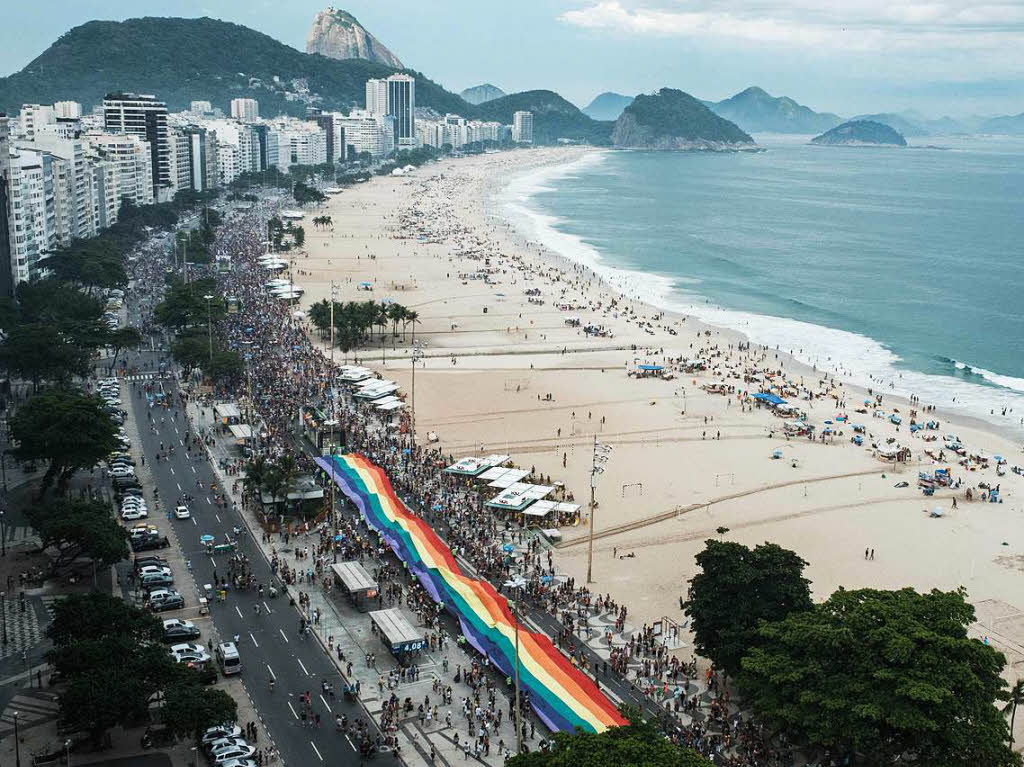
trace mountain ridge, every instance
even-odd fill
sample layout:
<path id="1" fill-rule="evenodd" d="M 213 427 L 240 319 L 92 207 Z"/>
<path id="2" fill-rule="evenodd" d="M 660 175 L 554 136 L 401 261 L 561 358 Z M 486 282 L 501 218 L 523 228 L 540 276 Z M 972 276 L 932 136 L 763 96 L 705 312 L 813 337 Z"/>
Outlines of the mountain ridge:
<path id="1" fill-rule="evenodd" d="M 347 11 L 329 7 L 315 15 L 306 44 L 306 53 L 317 54 L 337 60 L 362 59 L 403 70 L 404 66 L 398 58 Z"/>
<path id="2" fill-rule="evenodd" d="M 843 121 L 837 114 L 816 112 L 788 97 L 774 97 L 758 86 L 751 86 L 736 94 L 719 102 L 704 102 L 713 112 L 729 120 L 747 132 L 817 134 L 839 125 Z"/>
<path id="3" fill-rule="evenodd" d="M 499 98 L 509 95 L 499 88 L 489 83 L 485 83 L 462 90 L 459 95 L 470 104 L 477 105 Z"/>
<path id="4" fill-rule="evenodd" d="M 585 107 L 581 111 L 592 119 L 601 120 L 616 120 L 633 100 L 633 96 L 628 96 L 610 91 L 606 91 L 598 95 Z"/>

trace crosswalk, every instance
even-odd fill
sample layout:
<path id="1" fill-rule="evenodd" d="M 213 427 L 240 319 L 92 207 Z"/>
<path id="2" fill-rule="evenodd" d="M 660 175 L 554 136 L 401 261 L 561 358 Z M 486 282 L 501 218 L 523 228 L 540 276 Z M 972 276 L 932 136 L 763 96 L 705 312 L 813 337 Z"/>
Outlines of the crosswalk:
<path id="1" fill-rule="evenodd" d="M 27 525 L 19 526 L 4 526 L 2 533 L 3 539 L 8 547 L 22 547 L 37 546 L 40 544 L 40 540 L 33 528 Z"/>
<path id="2" fill-rule="evenodd" d="M 17 599 L 6 599 L 3 603 L 3 619 L 5 623 L 8 640 L 6 644 L 0 645 L 0 659 L 16 656 L 34 647 L 45 640 L 45 624 L 41 623 L 34 603 L 39 600 L 51 620 L 53 618 L 53 604 L 63 598 L 61 595 L 49 595 L 40 597 L 30 597 L 23 612 Z"/>
<path id="3" fill-rule="evenodd" d="M 14 696 L 0 715 L 0 740 L 14 732 L 15 712 L 17 715 L 19 733 L 31 728 L 58 719 L 59 705 L 57 694 L 51 692 L 35 689 L 25 689 Z"/>

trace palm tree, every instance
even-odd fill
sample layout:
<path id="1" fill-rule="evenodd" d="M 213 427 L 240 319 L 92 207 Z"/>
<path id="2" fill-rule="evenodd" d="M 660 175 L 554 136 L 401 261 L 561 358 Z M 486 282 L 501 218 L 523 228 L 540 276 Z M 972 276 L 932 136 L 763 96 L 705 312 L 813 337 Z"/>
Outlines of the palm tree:
<path id="1" fill-rule="evenodd" d="M 402 305 L 395 303 L 393 303 L 388 306 L 387 314 L 392 323 L 393 329 L 393 337 L 397 337 L 397 327 L 400 321 L 402 321 L 407 310 Z"/>
<path id="2" fill-rule="evenodd" d="M 408 324 L 413 324 L 413 335 L 415 332 L 415 325 L 419 323 L 418 311 L 413 310 L 406 310 L 403 319 L 403 342 L 405 339 Z"/>
<path id="3" fill-rule="evenodd" d="M 1015 723 L 1015 716 L 1018 705 L 1024 704 L 1024 679 L 1018 679 L 1010 691 L 1008 701 L 1002 709 L 1002 713 L 1010 715 L 1010 723 L 1009 727 L 1010 739 L 1010 745 L 1012 749 L 1014 740 L 1014 736 L 1013 732 Z"/>
<path id="4" fill-rule="evenodd" d="M 245 467 L 245 476 L 242 481 L 244 491 L 248 493 L 254 493 L 263 488 L 267 478 L 268 469 L 270 468 L 266 460 L 263 456 L 258 456 L 247 463 Z"/>

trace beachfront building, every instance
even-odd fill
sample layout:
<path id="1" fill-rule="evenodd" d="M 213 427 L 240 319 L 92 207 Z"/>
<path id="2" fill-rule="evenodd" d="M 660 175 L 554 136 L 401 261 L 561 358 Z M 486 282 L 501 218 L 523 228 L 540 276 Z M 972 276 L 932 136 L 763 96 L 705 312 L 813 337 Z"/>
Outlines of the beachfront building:
<path id="1" fill-rule="evenodd" d="M 56 120 L 56 116 L 52 105 L 28 104 L 22 104 L 19 116 L 17 137 L 24 139 L 31 140 L 35 137 L 35 133 L 37 129 Z"/>
<path id="2" fill-rule="evenodd" d="M 512 140 L 517 143 L 532 144 L 533 140 L 533 116 L 531 112 L 527 111 L 516 111 L 513 116 Z"/>
<path id="3" fill-rule="evenodd" d="M 324 131 L 326 142 L 327 163 L 332 165 L 346 160 L 346 139 L 345 128 L 341 118 L 345 116 L 337 112 L 323 112 L 319 110 L 315 110 L 308 114 L 307 119 L 315 123 Z"/>
<path id="4" fill-rule="evenodd" d="M 82 105 L 78 101 L 58 101 L 53 104 L 53 110 L 57 119 L 63 119 L 80 120 L 83 114 Z"/>
<path id="5" fill-rule="evenodd" d="M 394 138 L 395 134 L 393 122 L 387 115 L 374 115 L 365 110 L 351 110 L 348 116 L 338 116 L 337 122 L 344 131 L 344 138 L 347 148 L 347 158 L 365 151 L 375 158 L 386 157 L 395 150 Z"/>
<path id="6" fill-rule="evenodd" d="M 447 114 L 440 120 L 420 119 L 416 121 L 418 142 L 422 145 L 438 148 L 448 145 L 457 149 L 469 144 L 491 141 L 501 143 L 509 140 L 509 128 L 501 123 L 469 120 L 454 114 Z"/>
<path id="7" fill-rule="evenodd" d="M 290 165 L 319 165 L 327 162 L 327 140 L 326 133 L 317 123 L 289 118 L 279 118 L 268 123 L 267 142 L 267 164 L 287 173 Z"/>
<path id="8" fill-rule="evenodd" d="M 97 151 L 100 157 L 111 161 L 117 169 L 118 177 L 118 190 L 121 198 L 126 199 L 138 206 L 152 204 L 154 200 L 154 189 L 152 181 L 152 153 L 148 142 L 136 135 L 121 135 L 87 132 L 82 135 L 83 141 Z"/>
<path id="9" fill-rule="evenodd" d="M 11 258 L 10 265 L 13 285 L 30 279 L 38 274 L 37 263 L 58 245 L 58 226 L 54 184 L 54 157 L 47 152 L 26 147 L 11 146 L 9 148 L 9 225 L 11 240 Z"/>
<path id="10" fill-rule="evenodd" d="M 109 93 L 103 100 L 104 130 L 108 133 L 136 136 L 148 142 L 151 158 L 151 176 L 154 200 L 161 202 L 169 200 L 173 192 L 166 104 L 153 96 L 128 93 Z"/>
<path id="11" fill-rule="evenodd" d="M 397 149 L 409 149 L 417 147 L 417 133 L 415 123 L 415 78 L 404 74 L 396 74 L 384 79 L 371 79 L 366 82 L 366 111 L 376 117 L 393 117 L 394 131 L 394 144 Z"/>
<path id="12" fill-rule="evenodd" d="M 9 222 L 12 215 L 10 205 L 10 121 L 5 113 L 0 112 L 0 296 L 13 296 L 14 284 L 12 273 L 12 253 L 11 230 Z"/>
<path id="13" fill-rule="evenodd" d="M 259 118 L 259 108 L 257 99 L 245 98 L 235 98 L 230 103 L 230 114 L 232 118 L 244 122 L 256 122 Z"/>
<path id="14" fill-rule="evenodd" d="M 19 146 L 47 152 L 59 160 L 54 167 L 54 181 L 58 239 L 63 244 L 69 243 L 72 239 L 92 237 L 97 233 L 94 211 L 92 177 L 83 143 L 76 135 L 71 135 L 63 129 L 60 123 L 51 123 L 37 127 L 34 140 L 14 142 Z"/>

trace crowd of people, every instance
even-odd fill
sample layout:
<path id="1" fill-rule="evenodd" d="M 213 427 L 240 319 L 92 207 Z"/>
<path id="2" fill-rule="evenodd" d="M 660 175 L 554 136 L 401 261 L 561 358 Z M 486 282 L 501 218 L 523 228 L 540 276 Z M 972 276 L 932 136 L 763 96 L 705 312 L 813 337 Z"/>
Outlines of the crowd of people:
<path id="1" fill-rule="evenodd" d="M 294 307 L 269 293 L 265 273 L 256 260 L 266 251 L 266 220 L 275 212 L 273 203 L 264 201 L 230 214 L 218 229 L 214 254 L 231 256 L 232 270 L 217 274 L 218 289 L 239 308 L 219 321 L 217 331 L 245 359 L 245 373 L 211 391 L 195 380 L 184 383 L 182 397 L 201 409 L 226 400 L 241 402 L 257 437 L 249 456 L 273 460 L 291 456 L 301 471 L 315 476 L 326 487 L 331 480 L 316 468 L 309 445 L 301 439 L 300 412 L 311 407 L 332 415 L 333 429 L 347 452 L 359 452 L 385 469 L 397 494 L 445 539 L 449 547 L 498 588 L 516 596 L 523 609 L 546 613 L 562 625 L 552 638 L 578 668 L 591 675 L 601 687 L 624 685 L 658 717 L 668 737 L 732 767 L 755 765 L 770 767 L 792 764 L 792 750 L 749 717 L 740 715 L 718 675 L 710 671 L 700 686 L 695 660 L 681 660 L 658 641 L 651 626 L 627 632 L 628 607 L 558 574 L 551 553 L 508 517 L 495 518 L 472 482 L 441 472 L 455 457 L 410 441 L 407 418 L 400 414 L 396 423 L 360 409 L 335 382 L 328 357 L 314 345 Z M 320 577 L 335 557 L 373 561 L 382 605 L 403 602 L 431 632 L 432 647 L 454 640 L 441 623 L 441 610 L 351 509 L 304 523 L 313 539 L 301 568 L 275 568 L 286 584 L 330 588 L 330 579 Z M 468 683 L 472 692 L 461 701 L 467 732 L 461 746 L 467 755 L 509 754 L 510 743 L 492 741 L 503 716 L 490 660 L 482 655 L 468 668 L 445 669 L 456 683 Z M 164 247 L 144 245 L 133 276 L 142 327 L 159 341 L 163 331 L 150 322 L 148 313 L 160 299 L 169 258 Z M 404 715 L 437 721 L 439 713 L 429 699 L 418 705 L 393 693 L 381 713 L 383 740 L 379 744 L 365 731 L 359 734 L 366 747 L 397 746 L 397 723 Z M 610 628 L 604 636 L 611 652 L 604 660 L 593 649 L 588 620 L 601 615 Z M 534 736 L 536 721 L 529 711 L 529 695 L 522 695 L 524 747 Z M 295 529 L 274 527 L 264 532 L 264 543 Z M 437 687 L 437 702 L 452 702 L 451 685 Z M 228 575 L 246 581 L 247 568 L 239 561 Z M 203 437 L 189 448 L 203 451 L 210 446 Z M 514 714 L 514 695 L 509 694 L 509 718 Z M 242 467 L 233 464 L 227 474 L 237 476 Z M 614 645 L 611 631 L 622 638 Z M 516 587 L 503 586 L 515 578 Z"/>

